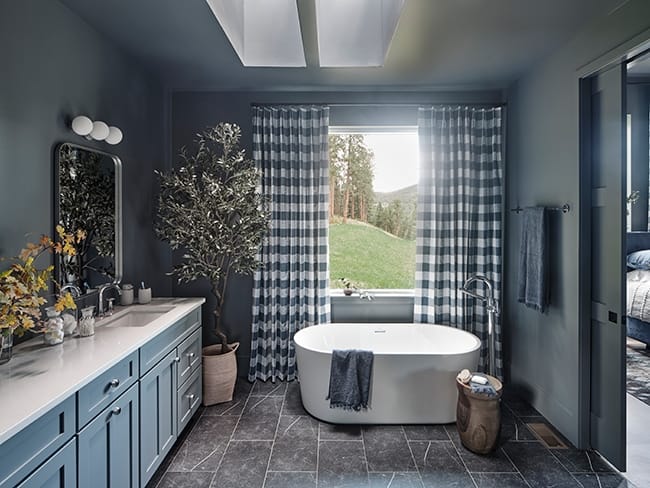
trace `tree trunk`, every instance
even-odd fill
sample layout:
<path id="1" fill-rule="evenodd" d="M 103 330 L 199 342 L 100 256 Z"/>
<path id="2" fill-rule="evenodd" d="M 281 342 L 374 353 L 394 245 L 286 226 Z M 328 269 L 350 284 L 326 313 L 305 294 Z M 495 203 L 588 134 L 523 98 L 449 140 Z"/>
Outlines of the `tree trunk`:
<path id="1" fill-rule="evenodd" d="M 346 169 L 346 176 L 345 189 L 343 209 L 343 222 L 347 223 L 348 212 L 349 208 L 350 193 L 350 189 L 352 180 L 351 167 L 352 166 L 350 161 L 351 153 L 351 140 L 348 136 L 347 146 Z"/>
<path id="2" fill-rule="evenodd" d="M 335 200 L 336 182 L 334 178 L 331 178 L 329 184 L 330 189 L 329 204 L 329 216 L 330 220 L 334 217 L 335 213 Z"/>
<path id="3" fill-rule="evenodd" d="M 221 329 L 222 313 L 228 281 L 228 270 L 224 274 L 221 290 L 219 288 L 219 283 L 212 283 L 212 292 L 216 299 L 217 303 L 213 313 L 215 321 L 215 325 L 214 332 L 222 346 L 221 351 L 222 354 L 232 350 L 228 344 L 228 339 Z"/>

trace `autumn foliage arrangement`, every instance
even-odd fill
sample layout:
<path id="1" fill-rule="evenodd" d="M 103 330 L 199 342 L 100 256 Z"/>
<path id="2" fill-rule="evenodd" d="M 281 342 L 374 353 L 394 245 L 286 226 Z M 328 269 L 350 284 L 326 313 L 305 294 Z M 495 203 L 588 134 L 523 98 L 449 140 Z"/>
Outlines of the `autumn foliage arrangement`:
<path id="1" fill-rule="evenodd" d="M 37 243 L 29 242 L 18 256 L 9 259 L 1 258 L 0 266 L 5 267 L 7 261 L 10 265 L 0 272 L 0 334 L 5 335 L 15 334 L 21 336 L 28 330 L 40 331 L 43 323 L 40 307 L 48 302 L 44 295 L 48 292 L 52 279 L 53 265 L 40 267 L 37 262 L 39 257 L 47 252 L 67 256 L 73 256 L 76 252 L 74 247 L 86 237 L 84 230 L 79 230 L 73 233 L 67 233 L 62 226 L 57 226 L 55 239 L 43 234 Z M 59 294 L 54 306 L 57 311 L 76 308 L 72 295 L 68 293 Z"/>

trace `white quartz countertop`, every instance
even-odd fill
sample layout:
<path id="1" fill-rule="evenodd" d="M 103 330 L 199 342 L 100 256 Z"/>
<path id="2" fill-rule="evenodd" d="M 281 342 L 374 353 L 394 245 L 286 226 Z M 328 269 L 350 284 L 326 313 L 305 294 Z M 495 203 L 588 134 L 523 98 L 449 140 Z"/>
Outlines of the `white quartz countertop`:
<path id="1" fill-rule="evenodd" d="M 105 327 L 110 318 L 98 320 L 95 327 L 95 335 L 88 337 L 67 336 L 62 344 L 51 346 L 44 345 L 42 337 L 38 336 L 14 347 L 12 360 L 0 367 L 0 443 L 4 442 L 52 408 L 90 382 L 99 375 L 136 350 L 203 303 L 204 298 L 159 298 L 144 306 L 116 307 L 115 316 L 120 315 L 130 309 L 135 310 L 139 307 L 158 308 L 172 308 L 145 326 L 137 327 Z"/>

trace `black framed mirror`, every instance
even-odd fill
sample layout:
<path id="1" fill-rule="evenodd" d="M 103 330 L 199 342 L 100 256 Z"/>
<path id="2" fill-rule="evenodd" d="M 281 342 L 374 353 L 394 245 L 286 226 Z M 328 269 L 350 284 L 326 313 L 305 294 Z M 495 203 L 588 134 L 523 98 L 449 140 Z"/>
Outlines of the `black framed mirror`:
<path id="1" fill-rule="evenodd" d="M 83 294 L 106 283 L 120 283 L 122 278 L 122 211 L 121 207 L 122 165 L 121 160 L 115 155 L 75 144 L 66 142 L 57 146 L 55 156 L 55 175 L 54 234 L 60 225 L 69 233 L 83 232 L 86 236 L 73 244 L 76 251 L 73 257 L 56 255 L 55 268 L 55 275 L 60 286 L 75 286 Z"/>

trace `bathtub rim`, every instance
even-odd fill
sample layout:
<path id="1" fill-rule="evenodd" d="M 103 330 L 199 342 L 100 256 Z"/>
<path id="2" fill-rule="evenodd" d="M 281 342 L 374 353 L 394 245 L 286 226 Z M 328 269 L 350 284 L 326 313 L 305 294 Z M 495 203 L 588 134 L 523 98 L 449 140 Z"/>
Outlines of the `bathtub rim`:
<path id="1" fill-rule="evenodd" d="M 382 352 L 378 353 L 373 351 L 373 356 L 414 356 L 441 357 L 463 355 L 472 353 L 481 349 L 481 340 L 473 333 L 447 325 L 437 324 L 403 323 L 351 323 L 346 322 L 344 323 L 330 323 L 318 324 L 304 328 L 294 334 L 294 341 L 295 347 L 299 347 L 307 351 L 323 354 L 332 355 L 333 350 L 317 348 L 311 348 L 299 343 L 297 336 L 302 332 L 310 329 L 331 326 L 361 326 L 372 327 L 395 326 L 406 326 L 413 325 L 432 326 L 450 329 L 456 331 L 453 333 L 461 333 L 469 335 L 474 340 L 475 344 L 472 348 L 461 351 L 429 352 L 412 352 L 412 353 L 400 351 L 392 352 Z"/>

